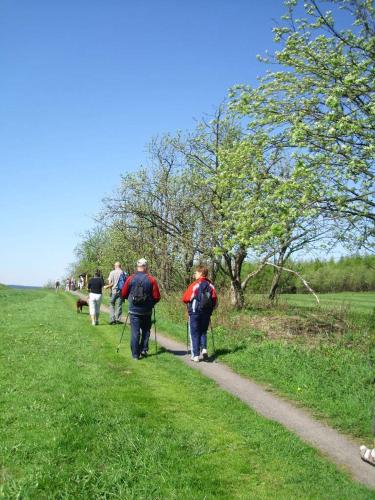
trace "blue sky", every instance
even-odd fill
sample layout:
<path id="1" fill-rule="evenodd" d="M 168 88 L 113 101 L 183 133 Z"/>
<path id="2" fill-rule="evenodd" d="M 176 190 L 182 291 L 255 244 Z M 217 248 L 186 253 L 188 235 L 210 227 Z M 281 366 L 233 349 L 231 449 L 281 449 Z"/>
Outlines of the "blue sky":
<path id="1" fill-rule="evenodd" d="M 99 211 L 102 198 L 118 185 L 121 174 L 138 168 L 145 160 L 145 145 L 154 135 L 194 127 L 194 119 L 212 111 L 226 95 L 229 87 L 236 83 L 256 84 L 256 77 L 267 69 L 256 60 L 256 55 L 272 48 L 272 26 L 284 11 L 282 0 L 220 0 L 192 1 L 152 0 L 131 2 L 127 0 L 65 0 L 57 3 L 46 0 L 2 0 L 0 4 L 0 159 L 1 211 L 0 282 L 40 286 L 48 280 L 64 276 L 66 267 L 74 260 L 74 249 L 82 233 L 93 226 L 93 216 Z"/>

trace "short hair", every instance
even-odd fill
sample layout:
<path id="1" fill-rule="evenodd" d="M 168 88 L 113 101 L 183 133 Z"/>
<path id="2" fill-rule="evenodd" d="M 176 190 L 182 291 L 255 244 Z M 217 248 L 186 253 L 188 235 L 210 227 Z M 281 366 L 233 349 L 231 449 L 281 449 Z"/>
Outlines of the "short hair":
<path id="1" fill-rule="evenodd" d="M 101 271 L 98 269 L 97 269 L 94 274 L 96 278 L 97 277 L 101 277 Z"/>
<path id="2" fill-rule="evenodd" d="M 203 277 L 207 277 L 209 272 L 207 267 L 200 265 L 196 267 L 196 271 L 200 272 L 201 273 Z"/>

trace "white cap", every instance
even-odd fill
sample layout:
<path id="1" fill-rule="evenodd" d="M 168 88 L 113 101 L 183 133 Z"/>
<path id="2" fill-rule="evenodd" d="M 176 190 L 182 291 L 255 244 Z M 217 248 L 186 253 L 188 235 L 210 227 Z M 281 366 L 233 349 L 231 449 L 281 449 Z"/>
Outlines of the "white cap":
<path id="1" fill-rule="evenodd" d="M 148 264 L 146 259 L 142 258 L 137 261 L 137 266 L 140 267 L 147 267 L 147 263 Z"/>

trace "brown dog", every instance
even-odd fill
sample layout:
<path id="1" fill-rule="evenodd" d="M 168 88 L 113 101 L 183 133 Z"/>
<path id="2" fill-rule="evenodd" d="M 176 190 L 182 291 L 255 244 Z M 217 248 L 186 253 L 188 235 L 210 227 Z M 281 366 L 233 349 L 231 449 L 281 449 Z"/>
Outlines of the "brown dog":
<path id="1" fill-rule="evenodd" d="M 80 312 L 82 312 L 82 307 L 84 306 L 88 306 L 88 302 L 87 301 L 82 299 L 78 299 L 76 302 L 77 309 L 77 313 Z"/>

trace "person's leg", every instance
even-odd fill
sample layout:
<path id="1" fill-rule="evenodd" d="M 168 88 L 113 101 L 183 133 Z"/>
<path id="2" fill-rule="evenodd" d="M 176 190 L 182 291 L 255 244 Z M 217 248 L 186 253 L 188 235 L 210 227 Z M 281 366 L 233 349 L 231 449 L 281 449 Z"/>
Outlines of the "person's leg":
<path id="1" fill-rule="evenodd" d="M 98 294 L 96 301 L 96 324 L 99 324 L 100 306 L 101 306 L 102 294 Z"/>
<path id="2" fill-rule="evenodd" d="M 120 292 L 117 292 L 117 307 L 116 318 L 115 316 L 116 321 L 121 321 L 122 313 L 122 305 L 123 301 Z"/>
<path id="3" fill-rule="evenodd" d="M 95 303 L 94 298 L 92 293 L 90 293 L 89 296 L 89 311 L 91 319 L 92 325 L 95 326 Z"/>
<path id="4" fill-rule="evenodd" d="M 374 437 L 373 448 L 369 448 L 364 445 L 360 446 L 360 454 L 362 459 L 372 465 L 375 466 L 375 411 L 374 409 L 373 424 L 373 435 Z"/>
<path id="5" fill-rule="evenodd" d="M 199 356 L 199 341 L 200 337 L 199 330 L 199 316 L 197 315 L 190 315 L 189 317 L 190 335 L 191 344 L 192 348 L 191 355 L 193 360 L 197 361 Z"/>
<path id="6" fill-rule="evenodd" d="M 141 328 L 142 332 L 141 343 L 141 354 L 143 355 L 147 354 L 149 345 L 149 341 L 151 329 L 151 315 L 141 316 Z"/>
<path id="7" fill-rule="evenodd" d="M 139 348 L 140 326 L 140 317 L 132 314 L 130 315 L 131 337 L 131 342 L 130 346 L 133 359 L 138 359 L 139 357 Z"/>
<path id="8" fill-rule="evenodd" d="M 200 346 L 204 361 L 208 359 L 207 346 L 207 332 L 209 327 L 210 321 L 210 315 L 205 314 L 200 317 Z"/>
<path id="9" fill-rule="evenodd" d="M 110 321 L 109 319 L 110 324 L 113 324 L 115 321 L 115 308 L 116 296 L 117 294 L 112 291 L 111 290 L 110 303 L 109 311 L 110 315 Z"/>

